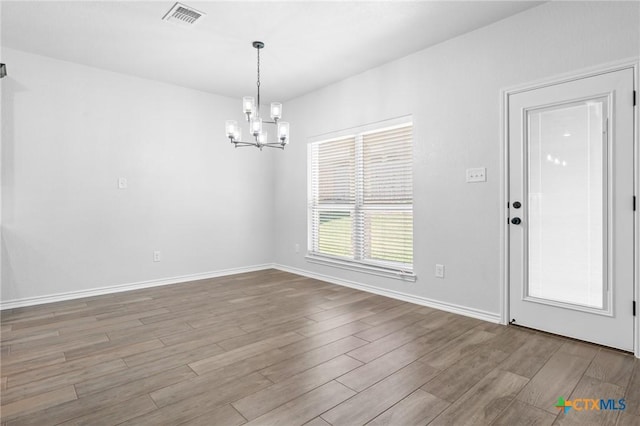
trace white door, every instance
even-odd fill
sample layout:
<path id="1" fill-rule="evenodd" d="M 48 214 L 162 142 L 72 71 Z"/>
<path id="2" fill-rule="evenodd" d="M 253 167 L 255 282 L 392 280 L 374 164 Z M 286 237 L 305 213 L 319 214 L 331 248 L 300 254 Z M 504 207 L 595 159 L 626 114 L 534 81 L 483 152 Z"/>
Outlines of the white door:
<path id="1" fill-rule="evenodd" d="M 625 350 L 633 350 L 634 207 L 633 90 L 633 72 L 631 68 L 512 94 L 508 96 L 509 178 L 509 283 L 510 296 L 509 316 L 512 323 Z"/>

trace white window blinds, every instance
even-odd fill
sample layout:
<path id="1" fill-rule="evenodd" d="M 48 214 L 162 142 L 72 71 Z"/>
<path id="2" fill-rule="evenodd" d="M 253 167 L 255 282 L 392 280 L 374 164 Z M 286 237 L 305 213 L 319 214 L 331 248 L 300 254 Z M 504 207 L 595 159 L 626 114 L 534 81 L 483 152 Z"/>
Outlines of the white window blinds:
<path id="1" fill-rule="evenodd" d="M 313 252 L 339 257 L 354 258 L 354 224 L 356 195 L 355 172 L 355 139 L 351 137 L 322 143 L 314 144 L 312 148 L 312 179 L 313 183 L 312 200 L 312 228 Z"/>
<path id="2" fill-rule="evenodd" d="M 359 133 L 348 137 L 311 143 L 310 234 L 310 254 L 360 263 L 371 266 L 408 272 L 413 270 L 412 127 L 410 123 L 395 127 Z"/>

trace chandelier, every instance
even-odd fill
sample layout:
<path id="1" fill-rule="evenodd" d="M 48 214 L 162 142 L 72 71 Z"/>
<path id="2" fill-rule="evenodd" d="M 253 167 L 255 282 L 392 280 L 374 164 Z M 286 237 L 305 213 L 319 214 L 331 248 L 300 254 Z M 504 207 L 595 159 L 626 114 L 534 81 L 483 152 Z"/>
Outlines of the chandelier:
<path id="1" fill-rule="evenodd" d="M 249 124 L 249 132 L 254 141 L 242 141 L 242 130 L 238 125 L 237 120 L 226 120 L 225 125 L 227 138 L 237 147 L 254 146 L 261 149 L 265 147 L 278 148 L 283 149 L 289 143 L 289 122 L 280 121 L 282 114 L 282 104 L 275 102 L 270 103 L 270 116 L 273 121 L 264 121 L 260 115 L 260 50 L 264 47 L 264 43 L 260 41 L 254 41 L 252 44 L 257 51 L 257 100 L 250 96 L 245 96 L 242 101 L 243 107 L 243 112 L 246 116 L 246 120 Z M 275 125 L 276 129 L 277 142 L 268 142 L 268 132 L 263 129 L 263 124 L 271 124 Z"/>

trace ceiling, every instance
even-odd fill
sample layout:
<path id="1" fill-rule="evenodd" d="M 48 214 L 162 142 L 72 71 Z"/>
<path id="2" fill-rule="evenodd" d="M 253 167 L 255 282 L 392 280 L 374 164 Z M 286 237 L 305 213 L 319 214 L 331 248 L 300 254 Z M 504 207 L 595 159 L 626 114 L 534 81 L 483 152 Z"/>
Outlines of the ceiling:
<path id="1" fill-rule="evenodd" d="M 161 19 L 175 2 L 171 1 L 1 1 L 1 41 L 4 46 L 91 66 L 233 97 L 255 94 L 256 52 L 251 45 L 252 40 L 262 40 L 266 45 L 261 54 L 261 93 L 265 101 L 287 100 L 505 18 L 537 5 L 542 2 L 516 1 L 322 1 L 255 2 L 237 1 L 208 2 L 185 0 L 181 2 L 207 14 L 194 27 L 188 28 Z"/>

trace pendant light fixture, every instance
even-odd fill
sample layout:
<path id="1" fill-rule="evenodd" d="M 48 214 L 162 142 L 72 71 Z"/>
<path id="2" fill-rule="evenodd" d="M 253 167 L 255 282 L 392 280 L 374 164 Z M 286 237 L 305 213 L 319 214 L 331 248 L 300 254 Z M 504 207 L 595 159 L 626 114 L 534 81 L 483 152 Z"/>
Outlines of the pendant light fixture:
<path id="1" fill-rule="evenodd" d="M 225 125 L 227 138 L 237 147 L 252 146 L 262 149 L 264 147 L 278 148 L 283 149 L 289 143 L 289 122 L 280 121 L 282 114 L 282 104 L 277 102 L 270 103 L 270 116 L 273 121 L 267 121 L 262 118 L 260 114 L 260 50 L 264 48 L 264 43 L 260 41 L 255 41 L 251 44 L 257 51 L 257 99 L 251 96 L 247 96 L 243 97 L 242 104 L 243 112 L 249 125 L 249 135 L 255 140 L 247 142 L 242 140 L 242 130 L 239 126 L 237 120 L 226 120 Z M 268 132 L 262 128 L 264 124 L 271 124 L 275 125 L 277 142 L 268 142 Z"/>

